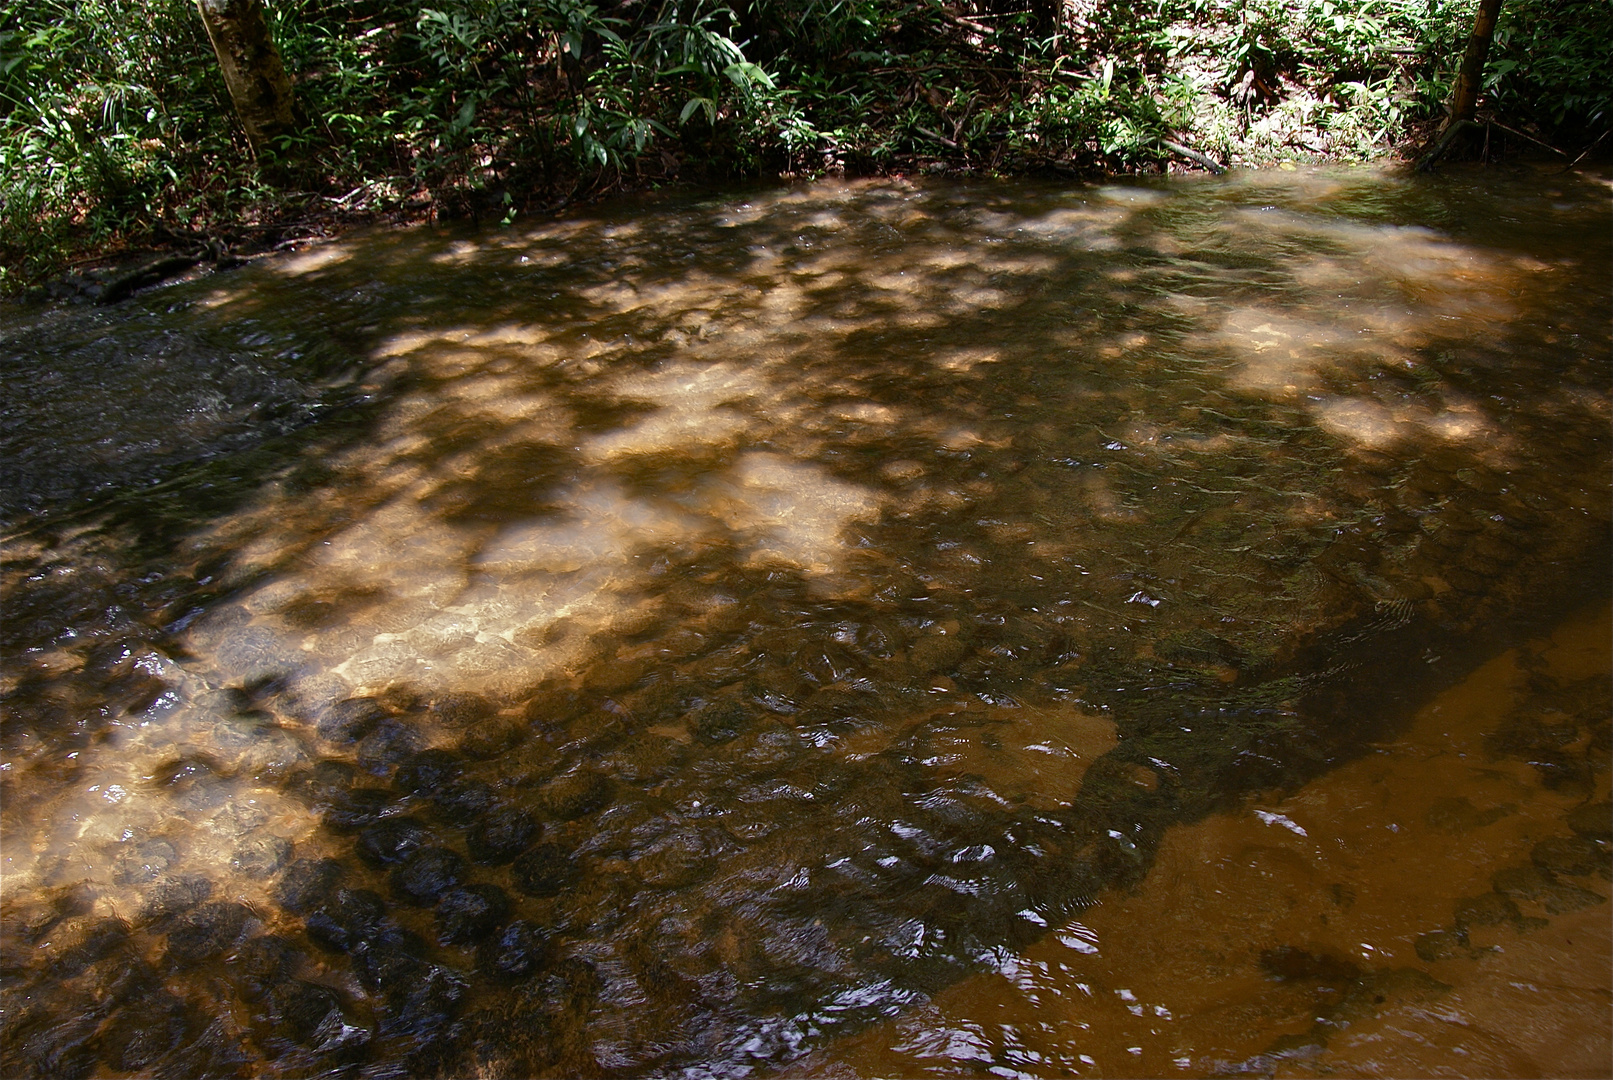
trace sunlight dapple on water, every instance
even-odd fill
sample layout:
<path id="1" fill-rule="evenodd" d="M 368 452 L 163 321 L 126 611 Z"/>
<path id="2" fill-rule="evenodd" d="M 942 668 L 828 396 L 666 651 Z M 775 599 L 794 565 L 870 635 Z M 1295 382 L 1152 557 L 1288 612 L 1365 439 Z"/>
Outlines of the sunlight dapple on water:
<path id="1" fill-rule="evenodd" d="M 364 235 L 148 293 L 122 308 L 0 313 L 5 466 L 4 1015 L 5 1075 L 373 1076 L 1107 1075 L 1463 1067 L 1481 1031 L 1495 1076 L 1553 1069 L 1548 1040 L 1507 1032 L 1494 1003 L 1511 961 L 1538 972 L 1576 937 L 1605 960 L 1609 699 L 1606 668 L 1563 657 L 1606 635 L 1594 612 L 1547 639 L 1570 613 L 1606 602 L 1609 507 L 1608 184 L 1578 174 L 1415 182 L 1387 171 L 1316 171 L 1107 187 L 858 182 L 633 203 L 526 229 Z M 1383 858 L 1414 864 L 1462 838 L 1461 866 L 1431 886 L 1336 860 L 1372 846 L 1406 806 L 1417 824 Z M 1574 1027 L 1606 982 L 1545 993 L 1535 1028 L 1606 1048 L 1606 1021 Z M 1451 1027 L 1397 1057 L 1357 1042 L 1437 999 Z M 1186 896 L 1206 925 L 1196 945 L 1173 914 Z M 1250 897 L 1304 918 L 1249 918 Z M 1450 751 L 1472 766 L 1417 767 Z"/>

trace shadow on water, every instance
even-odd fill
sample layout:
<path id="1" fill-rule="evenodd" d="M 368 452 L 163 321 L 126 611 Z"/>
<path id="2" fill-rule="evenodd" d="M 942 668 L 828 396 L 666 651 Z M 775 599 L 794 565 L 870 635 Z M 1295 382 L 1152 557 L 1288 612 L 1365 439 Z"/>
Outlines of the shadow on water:
<path id="1" fill-rule="evenodd" d="M 1379 173 L 1319 173 L 1099 189 L 868 184 L 622 208 L 522 231 L 366 236 L 149 296 L 128 316 L 60 314 L 6 331 L 7 365 L 38 388 L 6 415 L 8 507 L 25 516 L 6 550 L 4 1061 L 9 1074 L 736 1075 L 779 1066 L 840 1033 L 903 1011 L 1100 896 L 1141 882 L 1166 827 L 1315 776 L 1360 752 L 1488 650 L 1608 585 L 1608 263 L 1605 182 L 1581 176 L 1432 185 Z M 1551 781 L 1592 798 L 1606 751 L 1562 759 Z M 63 438 L 100 404 L 105 436 L 87 456 Z M 55 399 L 51 358 L 79 382 Z"/>

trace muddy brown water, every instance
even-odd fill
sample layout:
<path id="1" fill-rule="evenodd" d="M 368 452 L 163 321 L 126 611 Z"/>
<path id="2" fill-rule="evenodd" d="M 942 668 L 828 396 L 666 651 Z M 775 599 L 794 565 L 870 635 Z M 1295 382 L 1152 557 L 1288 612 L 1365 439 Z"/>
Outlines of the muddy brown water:
<path id="1" fill-rule="evenodd" d="M 878 182 L 639 202 L 533 227 L 360 236 L 147 293 L 120 307 L 0 312 L 5 717 L 0 775 L 0 1074 L 22 1076 L 725 1076 L 1602 1075 L 1608 1060 L 1610 219 L 1606 176 L 1530 171 L 1413 179 L 1385 170 L 1319 170 L 1099 187 Z"/>

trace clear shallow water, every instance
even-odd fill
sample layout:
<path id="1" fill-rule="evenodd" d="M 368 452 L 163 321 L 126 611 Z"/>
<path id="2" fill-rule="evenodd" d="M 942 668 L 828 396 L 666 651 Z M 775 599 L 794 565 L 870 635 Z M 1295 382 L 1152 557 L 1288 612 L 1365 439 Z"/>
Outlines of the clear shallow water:
<path id="1" fill-rule="evenodd" d="M 716 200 L 641 204 L 520 231 L 365 236 L 150 294 L 121 309 L 5 316 L 5 669 L 5 1067 L 16 1074 L 607 1075 L 768 1073 L 910 1020 L 1142 886 L 1172 828 L 1281 797 L 1403 731 L 1429 695 L 1608 587 L 1608 185 L 1576 175 L 1412 181 L 1381 172 L 1307 172 L 1113 188 L 825 185 Z M 1580 857 L 1536 869 L 1585 909 L 1603 901 L 1606 839 L 1593 827 L 1607 800 L 1607 678 L 1587 674 L 1566 717 L 1520 721 L 1483 751 L 1554 794 L 1535 818 Z M 1351 958 L 1355 984 L 1439 953 L 1390 963 Z M 1077 1068 L 1079 1036 L 1039 1074 Z M 1505 871 L 1517 844 L 1474 855 Z M 949 1068 L 990 1068 L 960 1043 Z"/>

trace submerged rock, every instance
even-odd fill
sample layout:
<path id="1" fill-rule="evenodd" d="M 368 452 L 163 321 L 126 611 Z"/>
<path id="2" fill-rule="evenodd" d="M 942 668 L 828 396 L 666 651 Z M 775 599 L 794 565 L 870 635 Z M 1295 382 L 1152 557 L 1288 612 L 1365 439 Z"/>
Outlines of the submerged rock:
<path id="1" fill-rule="evenodd" d="M 479 967 L 498 979 L 510 981 L 525 980 L 537 974 L 546 962 L 550 951 L 550 939 L 548 933 L 537 924 L 524 920 L 517 920 L 510 923 L 493 938 L 485 942 L 478 951 Z"/>
<path id="2" fill-rule="evenodd" d="M 508 916 L 511 904 L 508 897 L 499 886 L 488 884 L 474 884 L 469 886 L 451 889 L 442 895 L 439 901 L 436 914 L 440 943 L 444 945 L 461 945 L 474 943 L 495 930 Z"/>
<path id="3" fill-rule="evenodd" d="M 540 844 L 518 857 L 512 867 L 512 878 L 519 889 L 528 895 L 539 897 L 554 896 L 574 883 L 580 876 L 580 870 L 565 849 L 555 844 Z"/>
<path id="4" fill-rule="evenodd" d="M 466 869 L 464 859 L 454 851 L 437 845 L 418 849 L 391 873 L 390 880 L 393 892 L 401 901 L 420 906 L 431 906 L 437 903 L 445 893 L 461 882 Z"/>
<path id="5" fill-rule="evenodd" d="M 243 904 L 227 901 L 215 901 L 196 907 L 175 920 L 169 933 L 166 957 L 171 963 L 190 964 L 218 956 L 235 943 L 241 937 L 251 913 Z"/>

